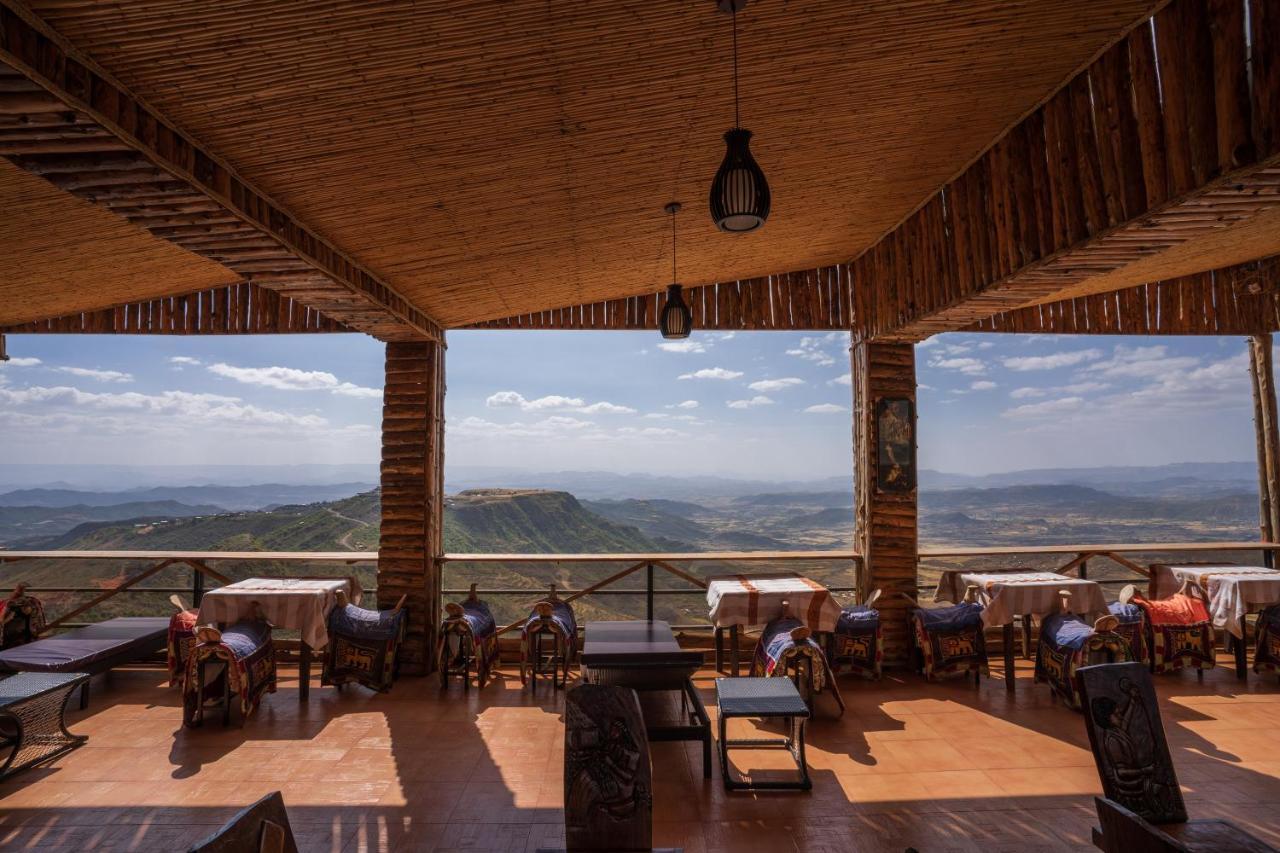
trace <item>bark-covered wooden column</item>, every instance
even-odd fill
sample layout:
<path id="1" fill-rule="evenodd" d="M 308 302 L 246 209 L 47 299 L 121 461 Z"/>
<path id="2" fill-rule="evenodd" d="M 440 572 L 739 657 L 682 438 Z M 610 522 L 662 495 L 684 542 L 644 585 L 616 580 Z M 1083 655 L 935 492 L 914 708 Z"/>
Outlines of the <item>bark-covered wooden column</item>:
<path id="1" fill-rule="evenodd" d="M 918 549 L 917 526 L 916 419 L 915 407 L 916 391 L 914 345 L 862 342 L 852 348 L 852 365 L 854 404 L 854 453 L 856 492 L 856 545 L 865 560 L 860 585 L 863 590 L 883 589 L 879 604 L 884 641 L 885 665 L 906 664 L 909 653 L 907 602 L 900 596 L 889 594 L 897 590 L 916 596 Z"/>
<path id="2" fill-rule="evenodd" d="M 1274 377 L 1271 334 L 1260 334 L 1249 337 L 1250 363 L 1254 402 L 1260 494 L 1260 531 L 1262 540 L 1275 542 L 1280 534 L 1280 428 L 1277 424 L 1277 402 Z"/>
<path id="3" fill-rule="evenodd" d="M 401 651 L 401 673 L 426 674 L 434 668 L 434 646 L 440 610 L 443 505 L 444 343 L 428 342 L 388 342 L 386 349 L 381 472 L 381 521 L 378 574 L 378 607 L 393 607 L 401 595 L 407 595 L 409 618 L 406 642 Z"/>

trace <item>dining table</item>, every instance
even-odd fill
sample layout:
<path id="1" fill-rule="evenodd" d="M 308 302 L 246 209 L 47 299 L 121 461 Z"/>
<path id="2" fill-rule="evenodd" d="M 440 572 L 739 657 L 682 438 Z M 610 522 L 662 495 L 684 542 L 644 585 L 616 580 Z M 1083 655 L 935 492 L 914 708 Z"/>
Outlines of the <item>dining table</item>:
<path id="1" fill-rule="evenodd" d="M 739 627 L 749 628 L 762 626 L 782 615 L 784 601 L 789 605 L 790 613 L 815 633 L 833 632 L 841 614 L 840 604 L 826 587 L 816 581 L 793 572 L 721 575 L 708 578 L 707 593 L 709 618 L 715 629 L 716 671 L 723 671 L 723 634 L 727 630 L 730 638 L 732 675 L 739 675 Z"/>
<path id="2" fill-rule="evenodd" d="M 276 628 L 299 631 L 300 637 L 299 666 L 299 700 L 308 701 L 312 654 L 325 648 L 329 641 L 327 626 L 328 616 L 336 605 L 338 592 L 345 592 L 350 602 L 359 604 L 363 591 L 357 579 L 352 577 L 312 578 L 282 577 L 244 579 L 206 592 L 199 603 L 198 623 L 228 625 L 253 617 L 256 603 L 261 609 L 261 614 Z"/>
<path id="3" fill-rule="evenodd" d="M 1006 690 L 1012 692 L 1014 688 L 1013 622 L 1015 618 L 1042 617 L 1058 611 L 1061 605 L 1060 590 L 1069 593 L 1071 611 L 1085 617 L 1090 622 L 1108 612 L 1106 601 L 1100 586 L 1094 581 L 1061 575 L 1054 572 L 1023 569 L 1004 571 L 943 571 L 934 594 L 935 601 L 958 603 L 969 586 L 977 586 L 977 599 L 983 606 L 983 622 L 986 627 L 1002 627 Z"/>
<path id="4" fill-rule="evenodd" d="M 1224 631 L 1233 652 L 1237 678 L 1247 679 L 1247 650 L 1246 619 L 1249 612 L 1273 604 L 1280 603 L 1280 571 L 1262 566 L 1187 563 L 1183 564 L 1152 564 L 1149 591 L 1152 598 L 1163 598 L 1173 595 L 1188 581 L 1195 584 L 1206 594 L 1213 626 Z"/>

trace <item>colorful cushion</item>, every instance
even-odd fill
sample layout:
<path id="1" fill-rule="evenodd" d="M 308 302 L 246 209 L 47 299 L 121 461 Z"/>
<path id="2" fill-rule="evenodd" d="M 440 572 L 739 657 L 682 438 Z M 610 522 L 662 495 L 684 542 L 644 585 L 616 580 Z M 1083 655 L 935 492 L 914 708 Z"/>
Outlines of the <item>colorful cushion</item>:
<path id="1" fill-rule="evenodd" d="M 407 610 L 368 610 L 348 603 L 345 607 L 335 607 L 329 614 L 327 626 L 330 640 L 325 654 L 321 678 L 321 683 L 325 685 L 360 684 L 378 692 L 388 692 L 394 682 L 396 658 L 406 629 Z"/>
<path id="2" fill-rule="evenodd" d="M 927 680 L 958 675 L 985 674 L 989 672 L 981 605 L 976 603 L 962 602 L 948 607 L 936 608 L 917 608 L 912 611 L 912 639 L 917 651 L 921 670 Z"/>
<path id="3" fill-rule="evenodd" d="M 863 677 L 877 679 L 881 677 L 883 656 L 879 610 L 863 605 L 854 605 L 842 610 L 832 640 L 832 658 L 829 663 L 836 672 L 844 670 Z"/>

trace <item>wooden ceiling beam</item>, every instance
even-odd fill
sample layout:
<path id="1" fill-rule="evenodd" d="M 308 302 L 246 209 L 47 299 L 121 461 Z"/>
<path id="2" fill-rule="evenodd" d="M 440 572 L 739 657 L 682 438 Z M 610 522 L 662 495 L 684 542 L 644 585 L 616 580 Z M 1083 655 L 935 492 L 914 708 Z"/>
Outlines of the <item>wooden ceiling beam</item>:
<path id="1" fill-rule="evenodd" d="M 968 332 L 1053 334 L 1194 335 L 1253 335 L 1280 331 L 1280 255 L 1265 259 L 1105 293 L 1092 294 L 1007 311 L 988 317 L 963 329 Z"/>
<path id="2" fill-rule="evenodd" d="M 161 238 L 176 242 L 170 229 L 203 228 L 224 235 L 267 238 L 271 248 L 259 247 L 247 255 L 186 243 L 186 250 L 214 259 L 238 275 L 270 289 L 281 291 L 289 303 L 304 289 L 310 306 L 341 324 L 386 340 L 440 339 L 439 325 L 378 277 L 303 224 L 171 122 L 135 97 L 15 0 L 0 0 L 0 121 L 0 156 L 81 198 L 102 205 Z M 132 207 L 107 203 L 132 201 Z"/>
<path id="3" fill-rule="evenodd" d="M 1083 281 L 1223 229 L 1280 204 L 1280 7 L 1268 0 L 1174 0 L 1087 67 L 888 234 L 849 265 L 859 338 L 915 342 L 938 332 L 953 331 L 1049 297 Z"/>

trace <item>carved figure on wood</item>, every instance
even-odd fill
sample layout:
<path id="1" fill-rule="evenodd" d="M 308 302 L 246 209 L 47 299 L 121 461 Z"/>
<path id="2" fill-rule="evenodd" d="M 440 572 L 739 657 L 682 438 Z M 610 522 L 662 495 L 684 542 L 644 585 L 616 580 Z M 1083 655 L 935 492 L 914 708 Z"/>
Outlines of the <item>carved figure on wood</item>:
<path id="1" fill-rule="evenodd" d="M 639 700 L 633 689 L 581 683 L 566 695 L 565 762 L 565 803 L 566 843 L 569 851 L 650 850 L 652 834 L 652 778 L 647 739 Z"/>

